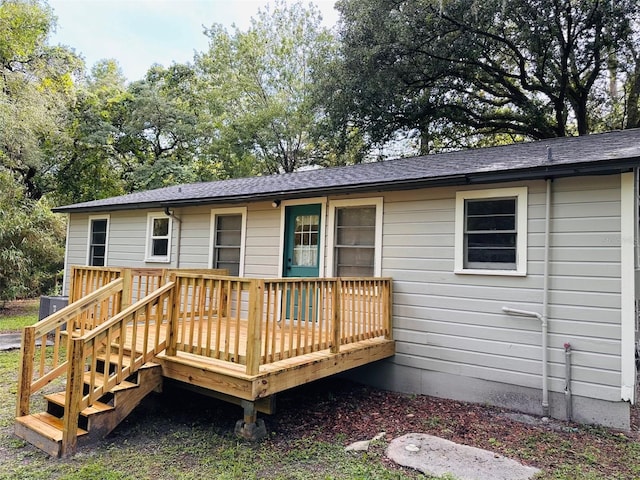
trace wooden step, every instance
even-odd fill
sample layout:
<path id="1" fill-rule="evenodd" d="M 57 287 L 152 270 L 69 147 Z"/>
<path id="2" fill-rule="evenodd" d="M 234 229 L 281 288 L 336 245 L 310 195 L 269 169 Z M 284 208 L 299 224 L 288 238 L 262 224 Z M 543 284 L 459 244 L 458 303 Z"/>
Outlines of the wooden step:
<path id="1" fill-rule="evenodd" d="M 39 413 L 16 418 L 14 430 L 16 435 L 30 443 L 54 457 L 59 457 L 61 453 L 61 447 L 63 432 L 63 428 L 62 419 L 47 413 Z M 84 436 L 88 434 L 87 430 L 78 429 L 78 437 Z"/>
<path id="2" fill-rule="evenodd" d="M 84 409 L 80 413 L 81 415 L 88 416 L 101 413 L 107 411 L 113 410 L 115 408 L 113 406 L 97 401 L 92 405 Z M 65 407 L 65 392 L 56 392 L 58 393 L 49 394 L 44 397 L 47 401 L 59 406 L 63 408 Z"/>
<path id="3" fill-rule="evenodd" d="M 125 380 L 115 386 L 108 391 L 112 393 L 119 391 L 138 387 L 137 383 L 133 383 Z M 94 384 L 97 388 L 104 384 L 104 378 L 102 374 L 96 372 L 94 380 Z M 84 383 L 89 385 L 91 381 L 91 372 L 84 372 Z M 103 393 L 108 393 L 107 391 Z"/>

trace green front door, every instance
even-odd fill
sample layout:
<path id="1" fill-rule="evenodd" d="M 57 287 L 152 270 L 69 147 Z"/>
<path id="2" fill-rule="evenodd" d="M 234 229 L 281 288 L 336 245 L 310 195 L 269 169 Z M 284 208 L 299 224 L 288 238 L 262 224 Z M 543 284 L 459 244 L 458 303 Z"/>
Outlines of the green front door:
<path id="1" fill-rule="evenodd" d="M 284 266 L 283 277 L 319 277 L 319 272 L 321 205 L 316 204 L 285 207 L 285 231 Z M 286 319 L 301 320 L 312 320 L 314 305 L 317 301 L 315 291 L 307 285 L 287 284 L 285 299 L 286 305 Z"/>
<path id="2" fill-rule="evenodd" d="M 319 272 L 321 204 L 316 204 L 285 207 L 285 231 L 284 266 L 283 277 L 319 277 Z"/>

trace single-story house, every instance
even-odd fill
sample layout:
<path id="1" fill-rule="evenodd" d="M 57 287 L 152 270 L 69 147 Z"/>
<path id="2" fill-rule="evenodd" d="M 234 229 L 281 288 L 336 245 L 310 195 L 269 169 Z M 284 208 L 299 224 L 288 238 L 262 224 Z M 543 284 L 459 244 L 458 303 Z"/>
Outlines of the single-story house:
<path id="1" fill-rule="evenodd" d="M 55 208 L 69 217 L 65 261 L 67 281 L 71 265 L 185 268 L 224 268 L 241 277 L 347 277 L 380 276 L 393 278 L 392 313 L 396 355 L 356 370 L 358 379 L 382 388 L 496 405 L 536 414 L 628 429 L 636 390 L 636 345 L 638 334 L 639 265 L 638 172 L 640 165 L 640 129 L 445 153 L 286 174 L 181 185 Z"/>

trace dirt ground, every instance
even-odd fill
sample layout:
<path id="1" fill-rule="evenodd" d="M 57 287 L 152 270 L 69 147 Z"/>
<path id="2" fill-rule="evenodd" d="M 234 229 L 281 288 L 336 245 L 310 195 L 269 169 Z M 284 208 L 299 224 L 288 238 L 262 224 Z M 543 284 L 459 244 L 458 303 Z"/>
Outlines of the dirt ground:
<path id="1" fill-rule="evenodd" d="M 460 443 L 490 450 L 550 472 L 564 465 L 575 465 L 579 470 L 584 464 L 596 478 L 639 478 L 640 462 L 638 456 L 629 463 L 629 452 L 640 452 L 640 409 L 636 405 L 632 410 L 632 427 L 630 433 L 555 421 L 546 423 L 535 417 L 530 424 L 514 420 L 514 412 L 492 407 L 419 395 L 408 395 L 375 389 L 339 378 L 330 378 L 280 393 L 277 398 L 277 410 L 275 415 L 260 415 L 265 421 L 269 435 L 268 442 L 282 451 L 293 448 L 296 440 L 305 437 L 346 446 L 352 442 L 371 439 L 382 431 L 387 441 L 408 433 L 426 433 Z M 240 407 L 168 387 L 163 394 L 144 401 L 105 441 L 117 445 L 123 435 L 130 438 L 130 429 L 154 416 L 164 419 L 162 423 L 169 429 L 172 423 L 202 422 L 221 432 L 233 430 L 234 423 L 241 417 Z M 19 302 L 8 306 L 13 313 L 23 311 L 27 304 Z"/>

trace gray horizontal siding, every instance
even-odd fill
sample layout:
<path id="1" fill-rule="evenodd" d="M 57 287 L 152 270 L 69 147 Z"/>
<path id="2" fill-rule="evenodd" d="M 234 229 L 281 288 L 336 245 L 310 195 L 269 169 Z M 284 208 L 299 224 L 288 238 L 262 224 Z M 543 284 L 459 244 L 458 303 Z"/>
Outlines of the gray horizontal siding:
<path id="1" fill-rule="evenodd" d="M 248 210 L 245 264 L 245 276 L 252 277 L 274 278 L 280 276 L 278 270 L 280 239 L 281 208 L 273 208 L 270 203 L 264 202 L 250 205 Z"/>
<path id="2" fill-rule="evenodd" d="M 541 388 L 541 328 L 538 319 L 516 317 L 502 313 L 503 306 L 541 312 L 544 263 L 544 221 L 545 183 L 532 181 L 528 185 L 528 265 L 526 277 L 479 275 L 457 275 L 453 273 L 455 189 L 438 189 L 392 193 L 385 195 L 383 258 L 383 276 L 394 277 L 394 322 L 397 345 L 396 364 L 536 388 Z M 549 310 L 549 372 L 551 389 L 560 392 L 564 389 L 564 343 L 570 342 L 574 350 L 572 370 L 575 394 L 610 400 L 619 400 L 620 378 L 620 176 L 554 180 L 553 191 Z"/>
<path id="3" fill-rule="evenodd" d="M 439 188 L 385 193 L 384 199 L 382 275 L 394 278 L 394 302 L 393 311 L 397 352 L 393 362 L 411 367 L 535 388 L 541 385 L 540 323 L 537 319 L 516 317 L 502 313 L 503 305 L 541 313 L 544 262 L 544 219 L 545 183 L 538 181 L 528 183 L 528 264 L 526 277 L 454 274 L 455 188 Z M 620 385 L 620 176 L 554 180 L 550 268 L 549 317 L 550 388 L 560 393 L 564 388 L 564 342 L 573 346 L 573 393 L 608 400 L 618 400 Z M 281 209 L 262 202 L 248 205 L 244 275 L 250 277 L 279 277 Z M 113 212 L 110 224 L 109 265 L 142 266 L 150 264 L 144 262 L 147 211 Z M 211 246 L 209 205 L 175 210 L 181 219 L 180 266 L 186 268 L 207 268 Z M 88 215 L 72 214 L 68 254 L 68 264 L 86 263 Z M 175 266 L 178 224 L 174 224 L 172 261 Z"/>

